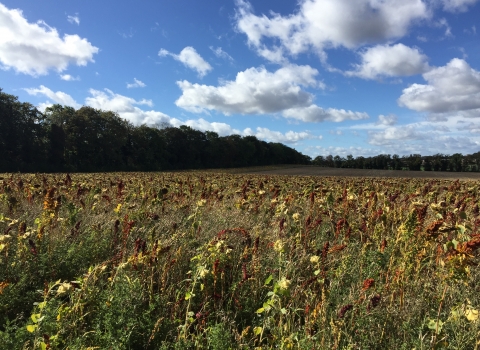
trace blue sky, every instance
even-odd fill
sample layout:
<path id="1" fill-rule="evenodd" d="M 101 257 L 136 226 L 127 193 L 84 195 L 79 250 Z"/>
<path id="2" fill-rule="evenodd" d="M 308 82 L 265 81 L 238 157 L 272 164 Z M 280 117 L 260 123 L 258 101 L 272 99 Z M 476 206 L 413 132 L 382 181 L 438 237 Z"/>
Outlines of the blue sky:
<path id="1" fill-rule="evenodd" d="M 480 150 L 480 2 L 476 0 L 330 0 L 275 1 L 217 0 L 102 1 L 0 0 L 0 88 L 43 109 L 54 102 L 79 108 L 83 105 L 114 111 L 134 124 L 187 125 L 200 130 L 213 130 L 223 136 L 231 134 L 254 135 L 263 140 L 284 143 L 308 155 L 372 156 L 380 153 L 399 154 L 472 153 Z"/>

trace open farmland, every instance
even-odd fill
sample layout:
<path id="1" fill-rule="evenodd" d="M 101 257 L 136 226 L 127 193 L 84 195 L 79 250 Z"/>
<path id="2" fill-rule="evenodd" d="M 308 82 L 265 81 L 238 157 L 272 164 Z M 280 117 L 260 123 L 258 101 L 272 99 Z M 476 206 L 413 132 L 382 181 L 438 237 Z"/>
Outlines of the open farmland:
<path id="1" fill-rule="evenodd" d="M 478 269 L 480 241 L 480 183 L 473 181 L 352 177 L 277 176 L 262 174 L 236 174 L 205 172 L 176 173 L 51 174 L 0 174 L 0 348 L 5 349 L 160 349 L 247 349 L 251 348 L 316 349 L 477 349 L 480 338 L 480 274 Z"/>
<path id="2" fill-rule="evenodd" d="M 357 169 L 335 168 L 311 166 L 306 166 L 296 165 L 298 166 L 282 167 L 277 167 L 274 169 L 265 169 L 259 170 L 252 168 L 243 172 L 248 173 L 252 173 L 270 175 L 283 175 L 306 176 L 333 176 L 356 177 L 375 177 L 408 178 L 431 179 L 445 179 L 454 180 L 458 179 L 463 180 L 480 180 L 480 173 L 474 172 L 457 172 L 435 171 L 413 171 L 391 170 L 363 169 Z"/>

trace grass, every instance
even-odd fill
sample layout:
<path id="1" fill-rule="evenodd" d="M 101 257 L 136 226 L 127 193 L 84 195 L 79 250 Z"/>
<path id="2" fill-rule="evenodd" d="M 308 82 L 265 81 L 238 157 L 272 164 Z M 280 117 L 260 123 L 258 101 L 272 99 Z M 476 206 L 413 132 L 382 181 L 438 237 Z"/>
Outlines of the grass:
<path id="1" fill-rule="evenodd" d="M 480 246 L 479 183 L 440 180 L 319 177 L 293 177 L 202 172 L 175 173 L 55 174 L 0 174 L 0 349 L 7 349 L 428 349 L 478 349 L 480 339 L 478 250 Z"/>

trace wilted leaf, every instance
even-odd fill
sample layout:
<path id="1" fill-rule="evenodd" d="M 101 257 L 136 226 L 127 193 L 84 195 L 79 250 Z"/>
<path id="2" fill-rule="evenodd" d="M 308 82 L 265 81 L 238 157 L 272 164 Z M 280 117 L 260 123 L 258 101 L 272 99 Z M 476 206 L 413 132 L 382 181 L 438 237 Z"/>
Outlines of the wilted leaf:
<path id="1" fill-rule="evenodd" d="M 475 309 L 467 309 L 465 312 L 465 317 L 471 322 L 473 322 L 477 320 L 479 316 L 479 311 Z"/>

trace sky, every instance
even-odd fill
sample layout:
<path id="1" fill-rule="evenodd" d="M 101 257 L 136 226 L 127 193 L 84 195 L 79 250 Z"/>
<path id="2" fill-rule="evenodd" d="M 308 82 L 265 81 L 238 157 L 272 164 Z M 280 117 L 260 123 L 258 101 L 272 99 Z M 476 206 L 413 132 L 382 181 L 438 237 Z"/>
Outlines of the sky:
<path id="1" fill-rule="evenodd" d="M 311 157 L 333 155 L 373 156 L 379 154 L 469 154 L 480 151 L 480 0 L 256 0 L 198 0 L 114 1 L 0 0 L 0 89 L 43 110 L 54 103 L 80 108 L 85 105 L 115 112 L 135 125 L 186 125 L 202 131 L 216 131 L 221 137 L 232 134 L 251 135 L 269 142 L 281 142 Z"/>

